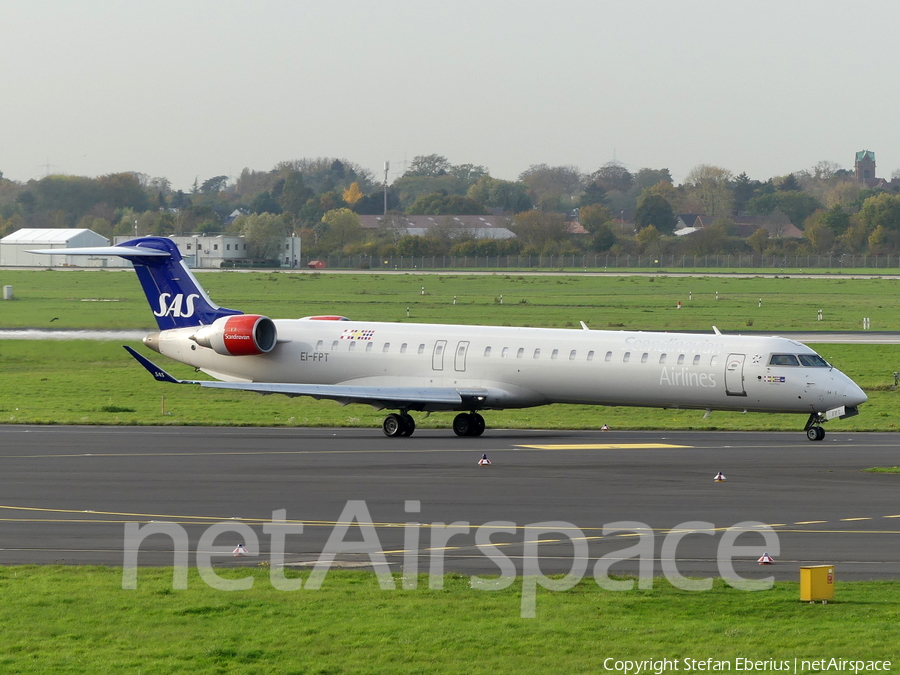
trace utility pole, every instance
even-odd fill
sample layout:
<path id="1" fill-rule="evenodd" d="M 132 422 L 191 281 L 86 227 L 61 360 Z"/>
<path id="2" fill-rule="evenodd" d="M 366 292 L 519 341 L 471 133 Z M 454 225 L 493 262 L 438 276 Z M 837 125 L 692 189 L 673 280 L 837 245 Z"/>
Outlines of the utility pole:
<path id="1" fill-rule="evenodd" d="M 387 216 L 388 204 L 388 174 L 390 165 L 389 161 L 385 161 L 384 166 L 384 182 L 383 186 L 384 194 L 384 215 Z"/>

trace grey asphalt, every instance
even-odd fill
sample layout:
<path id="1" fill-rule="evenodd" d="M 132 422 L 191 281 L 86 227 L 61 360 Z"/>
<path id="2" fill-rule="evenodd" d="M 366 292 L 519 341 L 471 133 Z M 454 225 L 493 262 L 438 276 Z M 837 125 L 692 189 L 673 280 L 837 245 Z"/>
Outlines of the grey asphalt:
<path id="1" fill-rule="evenodd" d="M 778 534 L 774 565 L 758 566 L 755 556 L 737 557 L 734 567 L 741 576 L 797 580 L 800 565 L 835 564 L 838 580 L 900 578 L 900 475 L 865 473 L 865 467 L 900 465 L 900 435 L 877 433 L 842 433 L 835 423 L 822 443 L 807 441 L 799 419 L 797 432 L 605 432 L 488 430 L 482 438 L 457 438 L 448 431 L 420 430 L 409 439 L 388 439 L 377 429 L 0 426 L 0 564 L 45 563 L 122 565 L 125 522 L 177 523 L 187 533 L 191 552 L 208 526 L 220 522 L 250 524 L 260 543 L 247 557 L 217 557 L 220 565 L 256 565 L 269 559 L 271 538 L 261 528 L 276 509 L 285 509 L 287 520 L 304 522 L 304 532 L 287 536 L 287 564 L 309 564 L 317 559 L 349 500 L 363 500 L 391 568 L 400 572 L 404 551 L 417 551 L 420 572 L 443 560 L 447 572 L 497 574 L 499 567 L 473 544 L 476 528 L 494 520 L 515 524 L 516 532 L 495 534 L 492 539 L 520 571 L 527 541 L 551 539 L 538 546 L 541 571 L 565 573 L 572 567 L 574 548 L 567 535 L 541 532 L 540 522 L 561 520 L 579 528 L 566 533 L 587 541 L 589 571 L 598 557 L 617 553 L 637 543 L 635 536 L 602 535 L 603 525 L 632 520 L 652 528 L 655 546 L 654 571 L 661 574 L 662 541 L 686 521 L 708 521 L 718 530 L 715 535 L 689 534 L 678 543 L 675 558 L 680 575 L 718 576 L 716 553 L 724 529 L 749 521 L 769 525 Z M 172 565 L 174 548 L 170 538 L 156 534 L 143 539 L 137 559 L 141 565 Z M 436 523 L 468 522 L 472 529 L 445 542 L 431 539 L 442 534 Z M 365 553 L 339 553 L 337 563 L 351 567 L 369 561 Z M 244 537 L 226 531 L 214 543 L 232 548 Z M 635 572 L 636 560 L 622 560 L 612 565 L 611 573 Z M 762 545 L 762 535 L 747 531 L 737 544 Z M 420 513 L 405 513 L 405 500 L 420 500 Z M 416 531 L 407 522 L 422 522 L 417 539 L 403 540 Z M 484 452 L 493 464 L 477 466 Z M 720 470 L 727 481 L 712 480 Z M 345 539 L 358 537 L 354 526 Z"/>

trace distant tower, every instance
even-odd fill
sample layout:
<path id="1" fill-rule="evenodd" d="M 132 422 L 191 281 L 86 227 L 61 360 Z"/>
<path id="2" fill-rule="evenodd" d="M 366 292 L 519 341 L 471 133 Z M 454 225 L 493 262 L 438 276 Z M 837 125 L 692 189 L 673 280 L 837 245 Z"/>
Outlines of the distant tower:
<path id="1" fill-rule="evenodd" d="M 856 153 L 855 168 L 856 182 L 870 186 L 876 184 L 876 168 L 875 155 L 873 151 L 864 150 Z"/>

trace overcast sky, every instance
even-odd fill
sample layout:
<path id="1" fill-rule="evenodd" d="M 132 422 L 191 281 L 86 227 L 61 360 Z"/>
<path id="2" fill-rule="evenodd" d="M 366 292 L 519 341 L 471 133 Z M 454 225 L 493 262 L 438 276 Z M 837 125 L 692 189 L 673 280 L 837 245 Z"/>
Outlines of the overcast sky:
<path id="1" fill-rule="evenodd" d="M 384 160 L 390 160 L 392 180 L 415 155 L 442 154 L 455 164 L 484 164 L 496 178 L 514 179 L 531 164 L 574 165 L 589 173 L 614 157 L 631 169 L 668 167 L 678 183 L 697 163 L 713 164 L 760 179 L 810 167 L 824 159 L 851 169 L 856 150 L 874 150 L 880 178 L 900 167 L 900 88 L 897 84 L 899 3 L 892 1 L 726 1 L 480 0 L 246 1 L 0 0 L 0 170 L 8 178 L 22 182 L 52 172 L 91 176 L 128 170 L 168 178 L 181 190 L 215 175 L 237 176 L 244 167 L 269 171 L 278 161 L 319 156 L 347 158 L 381 175 Z"/>

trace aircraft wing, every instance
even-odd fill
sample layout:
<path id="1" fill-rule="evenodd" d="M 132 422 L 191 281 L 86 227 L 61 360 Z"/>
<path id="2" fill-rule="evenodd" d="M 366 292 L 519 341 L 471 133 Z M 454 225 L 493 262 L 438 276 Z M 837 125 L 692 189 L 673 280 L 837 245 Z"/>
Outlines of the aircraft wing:
<path id="1" fill-rule="evenodd" d="M 435 404 L 451 406 L 461 406 L 466 402 L 482 400 L 488 395 L 487 389 L 468 389 L 462 390 L 446 387 L 385 387 L 338 385 L 326 385 L 291 383 L 237 382 L 178 380 L 127 345 L 122 345 L 157 381 L 181 384 L 192 384 L 210 388 L 252 391 L 263 395 L 274 394 L 282 394 L 290 397 L 299 396 L 309 396 L 316 399 L 334 400 L 343 404 L 352 403 L 362 403 L 384 407 L 396 407 L 400 404 Z"/>

